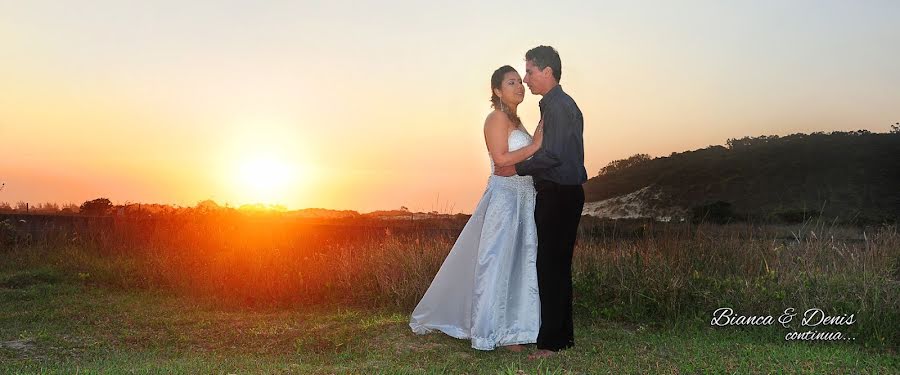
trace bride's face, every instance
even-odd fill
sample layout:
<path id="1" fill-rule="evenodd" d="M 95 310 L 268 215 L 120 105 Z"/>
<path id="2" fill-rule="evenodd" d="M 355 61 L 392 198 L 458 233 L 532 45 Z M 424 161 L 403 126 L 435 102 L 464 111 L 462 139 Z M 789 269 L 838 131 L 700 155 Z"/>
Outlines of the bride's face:
<path id="1" fill-rule="evenodd" d="M 504 76 L 499 89 L 500 93 L 499 96 L 504 103 L 518 105 L 524 100 L 525 89 L 521 78 L 517 72 L 507 72 Z"/>

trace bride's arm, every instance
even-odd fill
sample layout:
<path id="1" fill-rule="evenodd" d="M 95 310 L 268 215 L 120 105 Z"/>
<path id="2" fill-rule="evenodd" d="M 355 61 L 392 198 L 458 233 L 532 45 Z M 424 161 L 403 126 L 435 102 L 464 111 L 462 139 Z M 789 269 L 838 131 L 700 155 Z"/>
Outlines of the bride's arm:
<path id="1" fill-rule="evenodd" d="M 492 112 L 487 118 L 484 126 L 485 140 L 491 158 L 496 166 L 503 167 L 513 165 L 526 159 L 534 154 L 540 147 L 540 139 L 537 141 L 511 152 L 508 151 L 508 138 L 509 136 L 506 115 L 500 112 Z"/>

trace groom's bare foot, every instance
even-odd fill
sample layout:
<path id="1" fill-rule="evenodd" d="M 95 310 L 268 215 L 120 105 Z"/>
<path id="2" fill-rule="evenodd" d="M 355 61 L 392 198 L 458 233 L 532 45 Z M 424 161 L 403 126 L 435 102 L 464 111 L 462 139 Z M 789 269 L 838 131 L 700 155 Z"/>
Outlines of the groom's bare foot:
<path id="1" fill-rule="evenodd" d="M 553 356 L 557 354 L 557 352 L 552 351 L 544 349 L 541 349 L 534 352 L 528 356 L 528 359 L 532 360 L 546 358 Z"/>
<path id="2" fill-rule="evenodd" d="M 505 349 L 514 352 L 520 352 L 524 350 L 524 346 L 523 346 L 519 344 L 514 344 L 516 345 L 510 345 L 504 346 Z"/>

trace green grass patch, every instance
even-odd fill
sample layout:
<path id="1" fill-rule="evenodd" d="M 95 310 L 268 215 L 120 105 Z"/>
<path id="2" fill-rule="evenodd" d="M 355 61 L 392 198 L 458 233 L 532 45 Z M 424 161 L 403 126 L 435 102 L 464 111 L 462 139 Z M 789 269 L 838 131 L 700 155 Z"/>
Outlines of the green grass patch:
<path id="1" fill-rule="evenodd" d="M 2 275 L 2 280 L 41 279 L 26 286 L 0 288 L 0 359 L 6 372 L 17 373 L 352 373 L 419 374 L 465 373 L 474 374 L 547 374 L 745 372 L 856 373 L 896 373 L 900 368 L 896 353 L 868 349 L 843 342 L 788 342 L 744 329 L 681 327 L 653 327 L 580 317 L 576 323 L 576 347 L 547 360 L 528 361 L 527 352 L 515 353 L 499 350 L 484 352 L 471 349 L 468 342 L 435 333 L 418 337 L 409 330 L 407 314 L 390 309 L 367 309 L 325 306 L 298 309 L 258 308 L 228 308 L 211 298 L 197 298 L 150 290 L 121 290 L 36 277 L 46 271 L 36 271 L 30 279 L 19 273 Z"/>

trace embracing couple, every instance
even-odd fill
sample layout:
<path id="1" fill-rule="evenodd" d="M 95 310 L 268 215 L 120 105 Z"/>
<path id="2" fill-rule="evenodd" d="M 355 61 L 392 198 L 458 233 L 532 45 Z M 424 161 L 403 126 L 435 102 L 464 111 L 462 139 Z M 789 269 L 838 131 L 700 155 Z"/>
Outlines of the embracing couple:
<path id="1" fill-rule="evenodd" d="M 561 62 L 556 50 L 548 46 L 539 46 L 527 51 L 524 81 L 532 93 L 543 97 L 539 103 L 541 120 L 531 136 L 517 115 L 517 107 L 524 99 L 523 80 L 515 69 L 509 66 L 500 67 L 491 76 L 492 110 L 485 121 L 484 134 L 493 169 L 486 190 L 427 291 L 411 315 L 410 327 L 417 335 L 437 330 L 457 338 L 470 340 L 473 348 L 486 351 L 502 346 L 520 352 L 523 344 L 537 343 L 537 349 L 529 358 L 545 357 L 574 345 L 572 301 L 572 261 L 577 231 L 584 203 L 583 184 L 587 179 L 584 163 L 582 114 L 575 102 L 560 86 Z"/>

